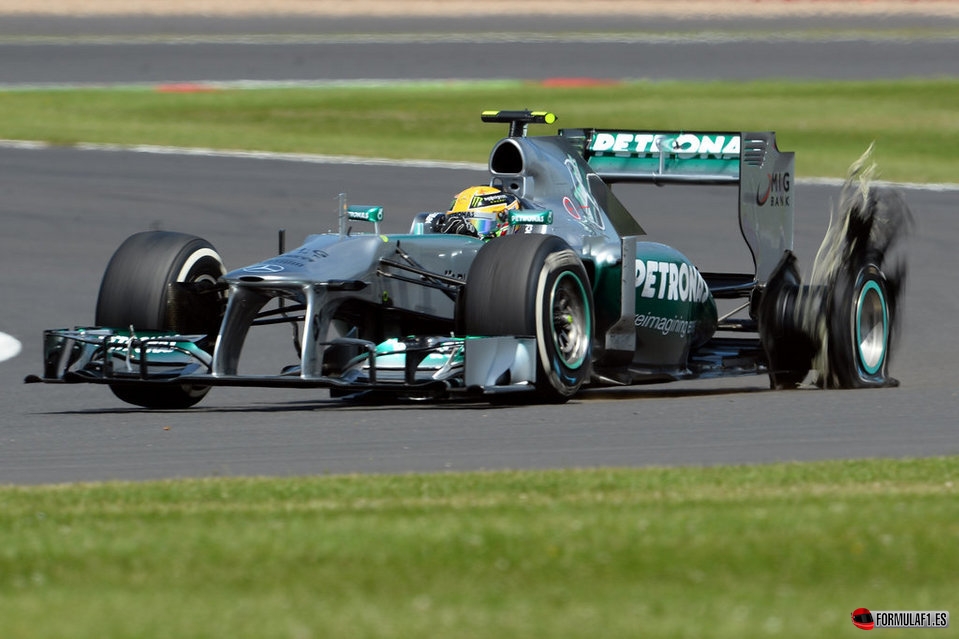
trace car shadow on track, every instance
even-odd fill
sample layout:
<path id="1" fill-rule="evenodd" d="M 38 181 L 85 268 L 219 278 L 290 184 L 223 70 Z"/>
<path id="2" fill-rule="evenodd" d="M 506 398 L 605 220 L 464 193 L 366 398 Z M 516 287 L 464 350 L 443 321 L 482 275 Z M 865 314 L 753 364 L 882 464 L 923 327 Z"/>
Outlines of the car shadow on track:
<path id="1" fill-rule="evenodd" d="M 432 411 L 455 410 L 483 411 L 534 408 L 544 405 L 527 403 L 521 395 L 511 397 L 503 396 L 491 401 L 474 398 L 430 399 L 426 400 L 404 400 L 377 398 L 348 398 L 310 399 L 271 404 L 263 403 L 199 406 L 186 409 L 169 410 L 149 409 L 134 407 L 89 408 L 37 413 L 47 415 L 113 415 L 136 414 L 175 414 L 190 415 L 244 413 L 287 413 L 317 411 L 403 411 L 427 409 Z M 749 386 L 730 386 L 726 387 L 706 386 L 696 387 L 630 386 L 589 389 L 585 390 L 569 401 L 575 403 L 602 401 L 648 401 L 652 400 L 745 395 L 770 392 L 769 387 Z"/>

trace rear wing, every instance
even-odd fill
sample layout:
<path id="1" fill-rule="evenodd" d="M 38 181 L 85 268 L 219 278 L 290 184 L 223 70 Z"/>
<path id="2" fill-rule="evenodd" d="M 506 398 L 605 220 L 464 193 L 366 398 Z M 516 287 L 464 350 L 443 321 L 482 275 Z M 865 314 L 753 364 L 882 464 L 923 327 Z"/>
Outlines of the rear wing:
<path id="1" fill-rule="evenodd" d="M 591 166 L 607 183 L 624 182 L 726 184 L 739 183 L 742 135 L 738 133 L 711 133 L 605 130 L 570 131 L 563 130 L 560 134 L 570 137 L 582 136 L 583 154 Z"/>
<path id="2" fill-rule="evenodd" d="M 794 171 L 794 152 L 779 152 L 774 132 L 678 132 L 631 130 L 572 129 L 558 132 L 577 146 L 593 170 L 608 184 L 628 182 L 632 183 L 712 185 L 719 184 L 738 186 L 740 227 L 756 266 L 756 283 L 765 283 L 786 250 L 792 250 L 794 202 L 792 190 Z"/>

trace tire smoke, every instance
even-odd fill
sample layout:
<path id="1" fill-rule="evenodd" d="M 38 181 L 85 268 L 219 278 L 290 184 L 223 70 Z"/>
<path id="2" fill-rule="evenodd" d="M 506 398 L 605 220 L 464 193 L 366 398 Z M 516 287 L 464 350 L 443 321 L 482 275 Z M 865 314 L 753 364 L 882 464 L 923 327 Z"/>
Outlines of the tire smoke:
<path id="1" fill-rule="evenodd" d="M 897 249 L 913 228 L 913 217 L 900 191 L 874 184 L 877 167 L 872 158 L 872 144 L 852 166 L 840 193 L 838 207 L 831 211 L 830 222 L 816 257 L 806 286 L 802 287 L 798 294 L 794 319 L 819 347 L 811 363 L 818 374 L 817 385 L 829 388 L 843 388 L 876 385 L 862 382 L 855 373 L 857 364 L 850 317 L 857 299 L 860 274 L 871 265 L 879 269 L 885 280 L 885 291 L 889 320 L 886 326 L 889 337 L 885 358 L 888 362 L 900 320 L 899 306 L 904 289 L 907 269 L 905 255 Z"/>

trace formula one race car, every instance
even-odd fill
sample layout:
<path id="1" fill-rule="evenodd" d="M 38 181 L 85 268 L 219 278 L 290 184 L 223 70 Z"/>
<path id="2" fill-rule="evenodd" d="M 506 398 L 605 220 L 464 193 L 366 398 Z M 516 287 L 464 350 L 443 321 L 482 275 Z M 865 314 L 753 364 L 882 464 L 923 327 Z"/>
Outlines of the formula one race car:
<path id="1" fill-rule="evenodd" d="M 908 212 L 895 194 L 851 186 L 843 192 L 845 214 L 832 226 L 810 282 L 802 283 L 793 253 L 794 154 L 778 151 L 774 133 L 567 129 L 554 136 L 527 136 L 528 125 L 555 121 L 548 112 L 484 111 L 483 121 L 509 124 L 509 135 L 495 144 L 489 158 L 490 183 L 461 193 L 448 211 L 417 214 L 407 235 L 380 235 L 381 207 L 351 207 L 340 197 L 340 232 L 308 236 L 301 247 L 229 272 L 211 244 L 196 236 L 155 230 L 132 235 L 115 252 L 102 279 L 94 326 L 45 331 L 43 377 L 29 376 L 26 381 L 106 384 L 122 401 L 149 408 L 184 408 L 197 403 L 214 385 L 325 388 L 335 397 L 372 393 L 411 398 L 511 396 L 511 401 L 563 402 L 585 387 L 749 374 L 768 374 L 773 388 L 795 388 L 815 369 L 819 386 L 842 388 L 890 385 L 888 370 L 903 266 L 884 266 L 885 255 Z M 644 231 L 610 188 L 621 181 L 665 184 L 726 184 L 739 187 L 739 224 L 756 269 L 748 273 L 702 273 L 678 249 L 644 240 Z M 297 359 L 272 375 L 244 375 L 242 357 L 251 328 L 280 323 L 292 324 Z M 720 317 L 715 300 L 740 299 L 736 310 Z M 353 233 L 346 226 L 356 220 L 373 225 L 373 233 Z"/>

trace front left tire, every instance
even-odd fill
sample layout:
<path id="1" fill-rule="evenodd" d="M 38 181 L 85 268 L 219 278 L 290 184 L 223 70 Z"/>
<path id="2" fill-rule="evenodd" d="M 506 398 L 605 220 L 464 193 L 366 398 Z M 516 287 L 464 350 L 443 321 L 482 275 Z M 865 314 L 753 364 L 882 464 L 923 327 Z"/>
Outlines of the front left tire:
<path id="1" fill-rule="evenodd" d="M 223 295 L 213 291 L 219 277 L 226 272 L 222 259 L 210 243 L 196 236 L 168 231 L 149 231 L 135 234 L 126 239 L 113 255 L 102 278 L 96 307 L 95 322 L 97 326 L 125 329 L 131 326 L 137 331 L 171 331 L 208 334 L 206 349 L 212 351 L 213 339 L 218 331 L 223 309 Z M 127 403 L 151 409 L 181 409 L 196 405 L 207 393 L 210 387 L 184 384 L 134 384 L 114 383 L 110 387 L 115 396 Z M 170 287 L 176 283 L 193 284 L 196 288 L 211 291 L 192 298 L 188 313 L 178 312 L 171 300 Z"/>

